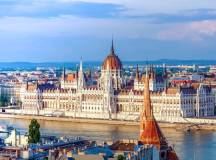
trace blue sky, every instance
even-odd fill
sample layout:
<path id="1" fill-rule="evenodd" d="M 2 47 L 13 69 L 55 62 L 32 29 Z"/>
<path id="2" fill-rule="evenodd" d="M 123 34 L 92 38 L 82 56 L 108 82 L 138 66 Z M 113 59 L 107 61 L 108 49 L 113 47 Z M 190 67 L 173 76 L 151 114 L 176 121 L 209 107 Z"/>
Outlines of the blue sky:
<path id="1" fill-rule="evenodd" d="M 57 0 L 0 0 L 0 61 L 29 61 L 33 62 L 50 61 L 75 61 L 79 60 L 81 56 L 87 61 L 94 60 L 99 61 L 103 60 L 109 51 L 112 35 L 114 38 L 116 52 L 122 60 L 131 60 L 180 59 L 216 59 L 216 0 L 153 0 L 149 1 L 145 0 Z"/>

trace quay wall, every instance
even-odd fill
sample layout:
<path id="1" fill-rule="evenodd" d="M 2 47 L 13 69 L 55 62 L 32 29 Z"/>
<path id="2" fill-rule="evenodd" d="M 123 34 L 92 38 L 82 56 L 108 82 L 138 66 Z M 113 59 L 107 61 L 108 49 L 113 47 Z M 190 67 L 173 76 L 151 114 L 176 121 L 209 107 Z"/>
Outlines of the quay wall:
<path id="1" fill-rule="evenodd" d="M 81 113 L 77 112 L 72 112 L 68 111 L 66 112 L 63 110 L 56 111 L 50 110 L 38 110 L 40 111 L 35 110 L 31 110 L 13 109 L 7 109 L 3 114 L 22 115 L 27 115 L 25 116 L 32 115 L 36 115 L 42 117 L 44 117 L 44 119 L 48 119 L 48 118 L 52 119 L 53 116 L 55 120 L 58 117 L 65 118 L 64 122 L 65 121 L 71 121 L 71 119 L 76 120 L 77 118 L 78 122 L 81 119 L 88 119 L 97 121 L 99 119 L 100 122 L 102 120 L 110 122 L 109 118 L 113 121 L 129 122 L 134 123 L 138 122 L 140 118 L 138 113 L 132 113 L 128 114 L 124 113 L 113 114 L 111 115 L 111 119 L 108 114 L 102 114 L 87 112 L 83 112 Z M 209 124 L 213 125 L 214 123 L 216 126 L 216 117 L 210 117 L 190 118 L 179 117 L 169 116 L 161 116 L 157 115 L 155 117 L 157 121 L 166 123 L 166 122 L 170 123 L 174 123 L 199 124 Z"/>
<path id="2" fill-rule="evenodd" d="M 19 119 L 30 120 L 34 118 L 34 119 L 48 121 L 60 121 L 78 123 L 100 124 L 115 125 L 120 125 L 135 126 L 139 126 L 139 122 L 137 121 L 116 120 L 100 119 L 79 118 L 67 117 L 52 117 L 40 115 L 30 115 L 18 114 L 0 113 L 0 119 Z M 216 131 L 216 119 L 208 118 L 210 119 L 203 119 L 187 118 L 187 121 L 184 121 L 184 123 L 176 122 L 171 123 L 169 122 L 159 121 L 159 124 L 161 128 L 173 128 L 181 130 L 183 129 L 184 130 L 190 129 L 191 130 L 212 130 Z"/>

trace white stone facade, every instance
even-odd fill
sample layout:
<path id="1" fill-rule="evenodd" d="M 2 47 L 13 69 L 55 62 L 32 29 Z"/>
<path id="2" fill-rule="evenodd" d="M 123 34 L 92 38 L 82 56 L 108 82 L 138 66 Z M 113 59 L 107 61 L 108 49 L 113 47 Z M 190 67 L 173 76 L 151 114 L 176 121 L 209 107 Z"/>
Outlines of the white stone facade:
<path id="1" fill-rule="evenodd" d="M 62 88 L 53 90 L 27 89 L 27 87 L 22 88 L 21 97 L 23 113 L 27 113 L 28 112 L 38 114 L 65 116 L 89 118 L 109 119 L 132 120 L 139 120 L 140 111 L 143 107 L 143 91 L 131 89 L 115 89 L 114 90 L 111 71 L 107 72 L 105 77 L 104 75 L 104 87 L 98 86 L 87 86 L 78 77 L 78 82 L 82 82 L 82 86 L 78 84 L 77 89 L 62 89 Z M 151 99 L 155 116 L 158 120 L 171 119 L 179 117 L 185 118 L 190 117 L 205 117 L 214 115 L 215 101 L 215 97 L 213 92 L 209 86 L 200 83 L 197 87 L 171 87 L 159 92 L 151 92 Z"/>
<path id="2" fill-rule="evenodd" d="M 28 136 L 24 135 L 21 135 L 18 131 L 17 132 L 15 128 L 14 130 L 12 130 L 10 134 L 5 140 L 5 144 L 6 144 L 10 146 L 16 146 L 14 147 L 21 146 L 27 146 L 28 144 Z"/>
<path id="3" fill-rule="evenodd" d="M 81 60 L 79 72 L 75 75 L 68 79 L 65 78 L 65 72 L 63 73 L 63 77 L 60 82 L 61 83 L 60 87 L 49 89 L 50 88 L 41 89 L 39 84 L 31 85 L 27 84 L 20 87 L 20 93 L 19 95 L 22 106 L 22 114 L 41 114 L 47 116 L 64 116 L 88 118 L 109 119 L 132 120 L 139 121 L 140 112 L 143 107 L 144 101 L 143 91 L 144 85 L 144 80 L 137 75 L 134 82 L 134 86 L 126 86 L 126 80 L 123 76 L 123 71 L 120 59 L 115 55 L 113 45 L 110 53 L 103 64 L 100 77 L 97 81 L 98 85 L 89 85 L 86 81 L 85 73 L 83 71 L 82 62 Z M 151 67 L 150 70 L 150 81 L 151 99 L 155 117 L 159 120 L 170 120 L 178 118 L 197 117 L 206 117 L 214 115 L 215 105 L 215 93 L 210 86 L 199 83 L 194 86 L 189 86 L 167 87 L 167 81 L 166 74 L 158 78 Z"/>

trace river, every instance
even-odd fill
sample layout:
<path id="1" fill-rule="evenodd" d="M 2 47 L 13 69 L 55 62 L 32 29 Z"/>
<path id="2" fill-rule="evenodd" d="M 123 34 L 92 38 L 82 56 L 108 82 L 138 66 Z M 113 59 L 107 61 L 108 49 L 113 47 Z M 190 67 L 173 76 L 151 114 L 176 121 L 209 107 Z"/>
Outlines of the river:
<path id="1" fill-rule="evenodd" d="M 139 134 L 139 126 L 123 126 L 100 124 L 95 124 L 75 123 L 71 122 L 43 121 L 39 121 L 41 126 L 41 130 L 42 134 L 56 135 L 61 136 L 79 136 L 86 137 L 93 140 L 108 140 L 129 139 L 137 139 Z M 199 131 L 187 132 L 174 129 L 176 128 L 171 128 L 167 129 L 163 128 L 162 130 L 169 143 L 169 144 L 173 145 L 181 160 L 216 160 L 216 132 L 210 131 Z M 15 128 L 23 133 L 27 131 L 28 126 L 30 122 L 29 120 L 11 119 L 0 119 L 0 125 L 11 125 Z"/>

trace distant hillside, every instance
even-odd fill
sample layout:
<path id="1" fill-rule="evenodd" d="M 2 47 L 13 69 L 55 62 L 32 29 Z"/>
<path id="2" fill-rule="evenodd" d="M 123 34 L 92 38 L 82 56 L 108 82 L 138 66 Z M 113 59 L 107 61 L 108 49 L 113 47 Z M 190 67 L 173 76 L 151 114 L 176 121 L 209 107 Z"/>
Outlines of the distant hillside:
<path id="1" fill-rule="evenodd" d="M 44 62 L 40 63 L 22 62 L 0 62 L 0 69 L 9 70 L 18 70 L 16 69 L 23 70 L 29 70 L 36 69 L 36 67 L 54 67 L 59 69 L 63 67 L 64 66 L 68 68 L 77 68 L 79 64 L 79 62 Z M 160 59 L 162 60 L 147 61 L 149 62 L 143 61 L 123 61 L 123 64 L 126 65 L 135 65 L 137 64 L 144 65 L 148 63 L 149 64 L 158 64 L 177 65 L 216 65 L 216 60 L 176 60 Z M 84 68 L 90 68 L 94 67 L 99 66 L 103 63 L 102 62 L 98 62 L 84 61 Z"/>

